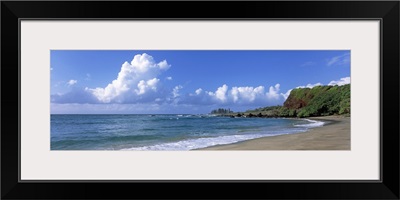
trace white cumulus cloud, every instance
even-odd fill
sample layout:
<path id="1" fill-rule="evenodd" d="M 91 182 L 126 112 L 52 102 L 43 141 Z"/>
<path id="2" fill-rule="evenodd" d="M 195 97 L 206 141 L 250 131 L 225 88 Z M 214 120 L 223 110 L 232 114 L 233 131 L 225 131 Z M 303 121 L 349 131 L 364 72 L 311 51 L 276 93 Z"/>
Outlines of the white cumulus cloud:
<path id="1" fill-rule="evenodd" d="M 78 81 L 76 80 L 70 80 L 66 83 L 70 86 L 77 84 Z"/>
<path id="2" fill-rule="evenodd" d="M 341 80 L 334 80 L 329 83 L 327 84 L 331 86 L 335 85 L 339 85 L 339 86 L 343 85 L 350 84 L 350 77 L 345 77 L 343 78 L 339 79 Z"/>
<path id="3" fill-rule="evenodd" d="M 174 98 L 176 98 L 180 96 L 179 91 L 179 90 L 183 88 L 181 85 L 177 85 L 179 86 L 175 86 L 173 89 L 172 94 Z"/>
<path id="4" fill-rule="evenodd" d="M 219 87 L 215 93 L 215 97 L 222 102 L 225 102 L 227 98 L 226 95 L 228 88 L 228 87 L 225 83 L 223 86 Z"/>
<path id="5" fill-rule="evenodd" d="M 231 100 L 235 103 L 249 103 L 253 102 L 257 99 L 264 99 L 266 98 L 263 86 L 253 87 L 245 86 L 247 87 L 232 87 L 232 89 L 230 91 L 230 96 Z"/>
<path id="6" fill-rule="evenodd" d="M 135 99 L 134 95 L 138 96 L 146 94 L 149 91 L 157 91 L 157 87 L 160 80 L 156 77 L 164 71 L 168 70 L 170 67 L 166 60 L 157 63 L 152 56 L 145 53 L 141 54 L 135 55 L 132 61 L 123 63 L 120 71 L 116 79 L 103 88 L 100 87 L 92 89 L 93 88 L 87 88 L 86 90 L 93 94 L 99 101 L 104 103 L 117 102 L 122 103 L 125 101 Z"/>
<path id="7" fill-rule="evenodd" d="M 136 94 L 139 95 L 145 94 L 147 91 L 152 90 L 156 92 L 157 90 L 157 84 L 158 84 L 160 80 L 156 78 L 151 79 L 146 81 L 142 80 L 137 84 L 137 88 L 139 89 L 135 89 Z"/>
<path id="8" fill-rule="evenodd" d="M 172 80 L 172 77 L 166 77 L 166 80 Z"/>
<path id="9" fill-rule="evenodd" d="M 280 84 L 276 84 L 275 86 L 270 86 L 269 90 L 270 91 L 266 94 L 269 99 L 277 99 L 275 100 L 279 99 L 280 94 L 278 93 L 280 89 Z"/>
<path id="10" fill-rule="evenodd" d="M 290 94 L 290 92 L 293 90 L 291 89 L 289 90 L 285 93 L 281 93 L 282 97 L 283 95 L 284 100 L 286 100 Z"/>
<path id="11" fill-rule="evenodd" d="M 196 95 L 200 95 L 201 94 L 203 90 L 200 88 L 195 91 Z"/>
<path id="12" fill-rule="evenodd" d="M 229 105 L 227 104 L 248 105 L 254 103 L 262 105 L 272 103 L 276 103 L 281 100 L 282 100 L 282 96 L 279 92 L 280 88 L 280 84 L 276 84 L 275 86 L 271 86 L 266 93 L 264 86 L 253 87 L 249 86 L 241 86 L 239 87 L 235 86 L 231 88 L 224 84 L 215 90 L 217 91 L 204 91 L 200 88 L 196 90 L 193 94 L 189 94 L 189 98 L 184 101 L 185 103 L 204 104 L 208 105 L 211 104 L 222 104 Z"/>
<path id="13" fill-rule="evenodd" d="M 305 86 L 299 86 L 295 88 L 312 88 L 316 86 L 320 86 L 324 85 L 320 83 L 316 83 L 314 84 L 308 84 Z"/>

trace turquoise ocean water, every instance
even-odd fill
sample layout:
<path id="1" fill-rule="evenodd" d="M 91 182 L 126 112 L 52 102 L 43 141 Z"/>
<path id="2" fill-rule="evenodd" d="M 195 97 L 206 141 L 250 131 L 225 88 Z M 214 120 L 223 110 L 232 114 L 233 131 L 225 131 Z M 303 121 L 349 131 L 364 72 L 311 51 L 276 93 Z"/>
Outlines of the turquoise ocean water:
<path id="1" fill-rule="evenodd" d="M 304 132 L 310 128 L 323 125 L 323 122 L 311 120 L 291 119 L 259 118 L 238 118 L 220 117 L 209 115 L 51 115 L 51 150 L 168 150 L 188 150 L 223 144 L 228 144 L 261 137 Z"/>

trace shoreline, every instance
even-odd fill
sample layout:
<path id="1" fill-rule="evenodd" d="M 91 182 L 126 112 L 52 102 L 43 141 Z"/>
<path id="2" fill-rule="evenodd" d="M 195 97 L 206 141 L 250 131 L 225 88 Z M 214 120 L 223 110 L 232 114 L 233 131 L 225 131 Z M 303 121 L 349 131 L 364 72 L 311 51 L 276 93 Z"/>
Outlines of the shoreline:
<path id="1" fill-rule="evenodd" d="M 326 116 L 322 117 L 311 117 L 306 119 L 317 120 L 325 122 L 323 126 L 311 128 L 305 132 L 263 137 L 239 142 L 230 144 L 213 146 L 204 148 L 196 149 L 194 150 L 351 150 L 350 131 L 350 117 L 336 116 Z"/>

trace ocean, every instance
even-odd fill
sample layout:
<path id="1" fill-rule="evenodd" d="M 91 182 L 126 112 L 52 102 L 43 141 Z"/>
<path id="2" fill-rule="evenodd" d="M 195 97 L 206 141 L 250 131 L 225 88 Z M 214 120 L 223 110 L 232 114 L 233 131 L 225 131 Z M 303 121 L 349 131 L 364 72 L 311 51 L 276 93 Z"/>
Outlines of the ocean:
<path id="1" fill-rule="evenodd" d="M 157 150 L 174 151 L 179 150 L 183 151 L 212 146 L 217 145 L 228 144 L 261 137 L 304 132 L 313 127 L 322 126 L 323 122 L 306 119 L 259 118 L 236 118 L 222 117 L 210 115 L 188 115 L 182 114 L 180 115 L 51 115 L 51 150 L 148 150 L 152 151 Z"/>

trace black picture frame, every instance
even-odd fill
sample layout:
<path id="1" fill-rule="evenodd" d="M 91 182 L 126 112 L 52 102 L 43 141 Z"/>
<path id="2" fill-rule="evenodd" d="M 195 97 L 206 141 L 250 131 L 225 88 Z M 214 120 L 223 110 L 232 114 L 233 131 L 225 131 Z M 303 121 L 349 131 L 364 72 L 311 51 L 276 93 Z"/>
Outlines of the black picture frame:
<path id="1" fill-rule="evenodd" d="M 62 1 L 58 2 L 48 1 L 1 1 L 1 95 L 1 199 L 8 199 L 183 199 L 202 199 L 206 198 L 231 199 L 389 199 L 399 199 L 399 60 L 399 1 L 257 1 L 249 2 L 235 1 L 203 2 L 176 1 L 172 2 L 162 1 L 83 1 Z M 240 19 L 334 19 L 338 20 L 359 19 L 377 19 L 381 20 L 381 128 L 381 181 L 229 181 L 176 181 L 106 182 L 86 181 L 34 182 L 19 182 L 19 150 L 20 114 L 21 110 L 20 103 L 19 47 L 19 23 L 21 18 L 26 19 L 159 19 L 165 18 L 186 20 Z"/>

